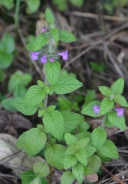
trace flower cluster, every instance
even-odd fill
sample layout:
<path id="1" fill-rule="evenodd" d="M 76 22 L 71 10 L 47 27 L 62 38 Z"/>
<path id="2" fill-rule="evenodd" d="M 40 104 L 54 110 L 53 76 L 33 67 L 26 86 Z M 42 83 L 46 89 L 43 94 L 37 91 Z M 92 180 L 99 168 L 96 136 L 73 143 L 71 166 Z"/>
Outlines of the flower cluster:
<path id="1" fill-rule="evenodd" d="M 123 116 L 124 112 L 124 108 L 115 108 L 116 113 L 117 111 L 117 116 L 121 116 L 119 117 Z M 94 113 L 98 114 L 100 111 L 100 106 L 96 105 L 94 105 L 93 108 Z"/>
<path id="2" fill-rule="evenodd" d="M 115 108 L 116 113 L 117 111 L 117 116 L 123 116 L 124 112 L 124 108 Z"/>
<path id="3" fill-rule="evenodd" d="M 68 60 L 68 49 L 67 51 L 58 53 L 59 56 L 62 56 L 63 60 Z M 38 55 L 41 53 L 39 52 L 31 52 L 31 59 L 35 61 L 38 60 Z M 47 56 L 48 55 L 44 55 L 40 58 L 40 62 L 44 64 L 48 61 Z M 54 58 L 51 56 L 49 60 L 51 61 L 49 62 L 54 62 Z"/>

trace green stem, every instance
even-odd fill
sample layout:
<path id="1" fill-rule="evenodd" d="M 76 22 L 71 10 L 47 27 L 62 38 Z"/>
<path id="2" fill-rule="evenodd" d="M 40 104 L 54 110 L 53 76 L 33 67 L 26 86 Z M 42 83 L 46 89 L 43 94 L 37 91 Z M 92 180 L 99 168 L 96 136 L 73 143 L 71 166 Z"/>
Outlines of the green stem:
<path id="1" fill-rule="evenodd" d="M 16 4 L 15 13 L 15 28 L 17 29 L 19 21 L 19 16 L 20 2 L 22 0 L 16 0 Z"/>
<path id="2" fill-rule="evenodd" d="M 50 55 L 52 51 L 52 37 L 50 37 L 49 44 L 49 50 L 48 48 Z M 47 94 L 44 100 L 44 107 L 47 108 L 48 98 L 48 94 Z M 45 84 L 47 85 L 48 83 L 46 77 L 45 75 Z M 45 74 L 45 72 L 44 70 L 44 76 Z"/>

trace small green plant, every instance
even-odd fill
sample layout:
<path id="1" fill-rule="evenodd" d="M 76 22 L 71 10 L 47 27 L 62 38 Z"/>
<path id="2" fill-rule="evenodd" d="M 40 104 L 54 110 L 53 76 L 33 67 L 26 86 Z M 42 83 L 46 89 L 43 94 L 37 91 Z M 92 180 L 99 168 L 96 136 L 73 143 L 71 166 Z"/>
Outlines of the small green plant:
<path id="1" fill-rule="evenodd" d="M 61 177 L 61 184 L 72 184 L 76 180 L 81 183 L 91 174 L 97 174 L 101 166 L 102 161 L 104 158 L 113 159 L 118 159 L 119 156 L 117 148 L 111 140 L 107 139 L 107 133 L 104 127 L 107 126 L 115 126 L 122 130 L 126 129 L 124 114 L 124 107 L 128 107 L 128 104 L 125 98 L 121 95 L 124 87 L 124 79 L 122 78 L 118 79 L 110 88 L 103 86 L 99 87 L 100 92 L 105 96 L 102 102 L 98 101 L 94 101 L 87 104 L 82 110 L 82 114 L 96 118 L 97 117 L 104 116 L 102 124 L 91 132 L 87 131 L 89 127 L 83 116 L 81 114 L 69 111 L 61 111 L 57 110 L 55 105 L 48 105 L 49 100 L 48 97 L 54 93 L 61 95 L 70 93 L 83 86 L 81 85 L 83 84 L 73 77 L 68 75 L 61 74 L 61 66 L 59 60 L 58 62 L 60 56 L 64 60 L 68 60 L 68 51 L 58 52 L 56 47 L 53 43 L 53 39 L 57 44 L 59 41 L 66 42 L 71 42 L 75 41 L 75 36 L 66 30 L 59 30 L 54 23 L 54 17 L 52 13 L 48 8 L 45 12 L 46 19 L 48 23 L 48 27 L 42 28 L 42 33 L 35 39 L 33 43 L 28 44 L 27 48 L 31 53 L 31 57 L 36 63 L 36 60 L 44 65 L 45 81 L 38 80 L 37 83 L 29 88 L 24 96 L 15 98 L 11 101 L 11 105 L 15 107 L 19 111 L 25 115 L 34 115 L 38 110 L 38 117 L 42 119 L 42 124 L 36 125 L 38 126 L 23 133 L 16 142 L 17 147 L 25 152 L 30 156 L 39 155 L 39 154 L 43 156 L 45 160 L 44 162 L 38 162 L 34 164 L 32 169 L 25 172 L 20 175 L 23 184 L 40 183 L 40 184 L 49 183 L 47 176 L 52 180 L 51 171 L 49 171 L 53 168 L 64 171 Z M 118 108 L 117 104 L 123 107 Z"/>
<path id="2" fill-rule="evenodd" d="M 96 63 L 91 61 L 90 64 L 91 67 L 94 71 L 99 73 L 104 71 L 106 67 L 106 65 L 102 63 Z"/>

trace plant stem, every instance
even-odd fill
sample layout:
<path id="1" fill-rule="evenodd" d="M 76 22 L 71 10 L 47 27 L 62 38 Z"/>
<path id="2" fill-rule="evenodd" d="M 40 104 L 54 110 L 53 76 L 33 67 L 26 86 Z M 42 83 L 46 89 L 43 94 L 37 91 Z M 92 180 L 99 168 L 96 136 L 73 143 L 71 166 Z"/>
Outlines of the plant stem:
<path id="1" fill-rule="evenodd" d="M 52 37 L 50 37 L 49 44 L 49 48 L 48 48 L 50 55 L 52 51 Z M 46 96 L 44 100 L 44 107 L 47 108 L 48 98 L 48 94 L 46 94 Z M 45 84 L 47 85 L 48 83 L 46 77 L 45 75 Z M 44 76 L 45 74 L 45 72 L 44 70 Z"/>
<path id="2" fill-rule="evenodd" d="M 15 19 L 14 17 L 15 21 L 15 27 L 17 30 L 19 19 L 19 15 L 20 1 L 22 0 L 16 0 L 16 4 L 15 13 Z"/>

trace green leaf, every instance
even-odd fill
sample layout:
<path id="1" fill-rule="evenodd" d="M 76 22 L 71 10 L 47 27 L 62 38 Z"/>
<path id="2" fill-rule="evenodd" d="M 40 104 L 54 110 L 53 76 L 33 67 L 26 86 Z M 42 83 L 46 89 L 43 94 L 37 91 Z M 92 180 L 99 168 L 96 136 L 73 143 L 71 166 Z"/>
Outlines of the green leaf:
<path id="1" fill-rule="evenodd" d="M 64 133 L 70 132 L 76 128 L 80 123 L 84 121 L 84 117 L 82 115 L 72 112 L 68 111 L 64 111 L 60 113 L 63 115 L 64 123 Z"/>
<path id="2" fill-rule="evenodd" d="M 84 138 L 80 139 L 77 143 L 77 146 L 80 148 L 85 148 L 86 145 L 87 147 L 88 142 L 89 144 L 90 138 Z"/>
<path id="3" fill-rule="evenodd" d="M 76 165 L 72 167 L 72 172 L 74 176 L 80 184 L 81 182 L 82 184 L 84 173 L 84 166 L 82 164 L 78 163 Z"/>
<path id="4" fill-rule="evenodd" d="M 111 89 L 105 86 L 99 86 L 99 91 L 105 96 L 110 97 L 112 92 L 111 93 Z"/>
<path id="5" fill-rule="evenodd" d="M 108 119 L 112 125 L 116 126 L 117 127 L 122 130 L 126 130 L 126 127 L 125 120 L 124 116 L 117 116 L 116 112 L 112 112 L 108 114 Z"/>
<path id="6" fill-rule="evenodd" d="M 5 8 L 7 8 L 9 10 L 14 7 L 14 2 L 13 1 L 15 0 L 8 0 L 10 1 L 6 0 L 0 0 L 0 4 L 5 6 Z"/>
<path id="7" fill-rule="evenodd" d="M 31 13 L 33 13 L 37 11 L 40 5 L 40 0 L 26 0 L 27 5 L 30 10 Z"/>
<path id="8" fill-rule="evenodd" d="M 55 144 L 51 146 L 46 149 L 44 153 L 44 156 L 47 162 L 54 167 L 60 170 L 61 170 L 65 167 L 63 167 L 63 162 L 64 158 L 65 154 L 64 156 L 65 150 L 66 148 L 64 146 L 57 144 Z"/>
<path id="9" fill-rule="evenodd" d="M 79 149 L 76 154 L 76 157 L 79 162 L 85 166 L 86 166 L 88 161 L 87 160 L 87 154 L 86 149 Z"/>
<path id="10" fill-rule="evenodd" d="M 7 53 L 5 52 L 1 52 L 0 50 L 0 69 L 6 69 L 7 68 L 12 64 L 13 58 L 12 54 Z"/>
<path id="11" fill-rule="evenodd" d="M 49 24 L 53 24 L 54 22 L 54 17 L 50 9 L 46 8 L 45 14 L 46 20 Z"/>
<path id="12" fill-rule="evenodd" d="M 35 114 L 36 110 L 37 112 L 38 106 L 30 106 L 26 108 L 24 104 L 24 97 L 19 97 L 12 99 L 12 101 L 10 103 L 12 106 L 25 115 L 31 115 Z"/>
<path id="13" fill-rule="evenodd" d="M 109 98 L 110 97 L 106 97 L 102 100 L 100 108 L 100 114 L 103 115 L 107 113 L 111 110 L 112 110 L 112 109 L 114 106 L 114 101 Z"/>
<path id="14" fill-rule="evenodd" d="M 73 174 L 69 171 L 67 171 L 63 173 L 61 177 L 61 184 L 72 184 L 74 180 L 75 179 Z"/>
<path id="15" fill-rule="evenodd" d="M 32 106 L 38 105 L 45 97 L 46 93 L 44 92 L 42 88 L 37 85 L 34 85 L 30 87 L 27 92 L 25 96 L 25 99 L 24 103 L 26 108 Z"/>
<path id="16" fill-rule="evenodd" d="M 64 128 L 64 122 L 62 114 L 58 111 L 56 110 L 54 110 L 54 111 L 46 113 L 43 118 L 43 121 L 44 125 L 49 132 L 55 137 L 59 140 L 62 140 L 63 136 Z"/>
<path id="17" fill-rule="evenodd" d="M 99 169 L 101 166 L 101 160 L 99 156 L 95 155 L 93 155 L 93 156 L 89 158 L 89 167 L 95 172 L 93 173 L 97 173 Z"/>
<path id="18" fill-rule="evenodd" d="M 128 107 L 128 104 L 126 100 L 123 96 L 119 94 L 120 95 L 116 95 L 114 99 L 115 102 L 122 106 L 127 107 Z"/>
<path id="19" fill-rule="evenodd" d="M 96 148 L 95 148 L 91 146 L 86 146 L 86 153 L 87 157 L 89 157 L 95 153 L 96 152 Z"/>
<path id="20" fill-rule="evenodd" d="M 17 85 L 17 86 L 14 91 L 14 97 L 18 97 L 25 96 L 25 95 L 27 91 L 27 90 L 22 84 L 20 85 L 21 84 Z"/>
<path id="21" fill-rule="evenodd" d="M 86 167 L 85 165 L 84 170 L 84 176 L 87 176 L 94 173 L 94 172 L 90 167 Z"/>
<path id="22" fill-rule="evenodd" d="M 105 142 L 107 137 L 107 134 L 104 128 L 100 126 L 99 127 L 94 129 L 92 132 L 91 137 L 93 146 L 97 148 L 97 149 L 101 147 Z"/>
<path id="23" fill-rule="evenodd" d="M 83 4 L 84 6 L 84 1 L 82 0 L 69 0 L 74 6 L 81 7 Z"/>
<path id="24" fill-rule="evenodd" d="M 9 33 L 5 33 L 2 38 L 1 40 L 1 44 L 2 43 L 4 47 L 4 51 L 7 53 L 11 54 L 15 49 L 15 44 L 14 39 Z"/>
<path id="25" fill-rule="evenodd" d="M 89 116 L 93 117 L 97 117 L 101 116 L 100 113 L 96 114 L 93 109 L 94 104 L 95 105 L 99 105 L 100 107 L 100 102 L 98 101 L 94 101 L 90 103 L 82 109 L 81 113 L 86 115 Z"/>
<path id="26" fill-rule="evenodd" d="M 27 131 L 26 130 L 26 134 L 24 140 L 25 150 L 29 156 L 31 156 L 35 155 L 41 151 L 45 145 L 46 143 L 47 138 L 46 135 L 41 129 L 37 128 L 33 128 L 31 129 Z"/>
<path id="27" fill-rule="evenodd" d="M 51 30 L 52 37 L 56 43 L 57 42 L 59 41 L 59 31 L 56 27 Z"/>
<path id="28" fill-rule="evenodd" d="M 59 36 L 59 40 L 63 42 L 72 42 L 76 41 L 76 40 L 75 36 L 71 33 L 65 30 L 60 30 Z"/>
<path id="29" fill-rule="evenodd" d="M 122 94 L 124 87 L 124 80 L 125 79 L 121 78 L 119 79 L 113 83 L 113 86 L 112 84 L 111 89 L 112 93 L 117 94 L 115 95 L 120 94 Z"/>
<path id="30" fill-rule="evenodd" d="M 16 71 L 18 72 L 13 73 L 10 78 L 9 81 L 8 85 L 8 89 L 10 92 L 14 92 L 15 88 L 16 90 L 17 85 L 21 84 L 21 75 L 22 75 L 20 71 Z"/>
<path id="31" fill-rule="evenodd" d="M 59 77 L 60 73 L 60 71 L 61 67 L 59 62 L 57 61 L 53 61 L 55 62 L 47 62 L 44 67 L 45 67 L 45 71 L 46 77 L 49 83 L 52 85 L 56 84 L 57 81 Z"/>
<path id="32" fill-rule="evenodd" d="M 25 141 L 25 137 L 27 133 L 28 132 L 25 132 L 21 134 L 17 140 L 16 143 L 17 148 L 18 148 L 26 152 L 25 143 L 24 145 Z"/>
<path id="33" fill-rule="evenodd" d="M 32 76 L 28 73 L 26 73 L 22 75 L 21 78 L 21 82 L 23 86 L 27 86 L 32 80 Z"/>
<path id="34" fill-rule="evenodd" d="M 106 140 L 105 144 L 100 148 L 100 152 L 105 156 L 113 159 L 118 159 L 119 157 L 117 148 L 111 140 Z"/>
<path id="35" fill-rule="evenodd" d="M 45 177 L 49 175 L 50 171 L 48 164 L 46 162 L 42 163 L 44 162 L 37 162 L 33 165 L 33 169 L 34 173 L 38 176 L 36 177 L 42 178 L 40 177 Z"/>
<path id="36" fill-rule="evenodd" d="M 86 131 L 84 131 L 76 135 L 76 137 L 78 140 L 88 138 L 90 139 L 91 137 L 91 133 Z"/>
<path id="37" fill-rule="evenodd" d="M 87 122 L 85 121 L 83 122 L 78 125 L 79 131 L 79 132 L 86 131 L 90 128 L 90 124 Z"/>
<path id="38" fill-rule="evenodd" d="M 33 184 L 31 183 L 35 180 L 36 176 L 35 174 L 32 170 L 28 170 L 24 172 L 25 173 L 20 174 L 20 178 L 22 179 L 22 184 Z"/>
<path id="39" fill-rule="evenodd" d="M 69 146 L 66 150 L 65 155 L 75 155 L 75 154 L 78 150 L 76 147 L 76 145 L 73 145 Z"/>
<path id="40" fill-rule="evenodd" d="M 53 90 L 58 94 L 66 94 L 71 92 L 74 91 L 82 86 L 82 83 L 75 79 L 71 77 L 64 75 L 60 75 L 58 79 L 58 80 L 54 86 L 53 84 Z"/>
<path id="41" fill-rule="evenodd" d="M 66 133 L 64 137 L 65 140 L 67 145 L 72 145 L 77 143 L 77 138 L 71 134 L 70 133 Z"/>
<path id="42" fill-rule="evenodd" d="M 46 45 L 49 39 L 49 38 L 44 35 L 45 34 L 40 34 L 40 36 L 39 34 L 33 43 L 31 47 L 32 51 L 39 51 L 42 47 Z"/>
<path id="43" fill-rule="evenodd" d="M 17 111 L 11 104 L 11 102 L 13 98 L 5 98 L 7 99 L 3 99 L 1 102 L 1 107 L 2 107 L 7 110 L 12 112 L 16 112 Z"/>
<path id="44" fill-rule="evenodd" d="M 75 155 L 66 155 L 66 157 L 64 159 L 64 169 L 67 170 L 67 169 L 72 167 L 73 166 L 77 163 L 77 160 Z"/>

